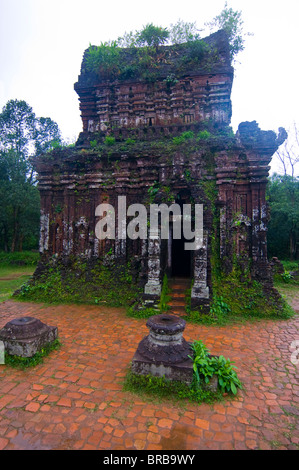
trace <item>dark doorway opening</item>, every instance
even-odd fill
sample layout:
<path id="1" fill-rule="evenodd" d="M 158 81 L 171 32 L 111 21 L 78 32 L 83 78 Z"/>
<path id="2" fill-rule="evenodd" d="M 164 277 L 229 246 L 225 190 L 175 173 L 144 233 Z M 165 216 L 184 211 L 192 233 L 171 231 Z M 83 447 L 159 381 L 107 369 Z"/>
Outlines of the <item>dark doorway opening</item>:
<path id="1" fill-rule="evenodd" d="M 179 240 L 173 239 L 172 242 L 172 251 L 171 255 L 172 259 L 172 267 L 171 271 L 172 277 L 190 277 L 191 273 L 191 251 L 183 249 L 186 241 L 183 237 Z"/>
<path id="2" fill-rule="evenodd" d="M 181 235 L 179 239 L 174 238 L 174 224 L 178 222 L 173 219 L 170 228 L 170 236 L 168 250 L 168 261 L 169 271 L 172 277 L 181 277 L 190 278 L 192 270 L 191 266 L 192 264 L 191 250 L 185 250 L 185 242 L 189 243 L 193 240 L 186 240 L 184 236 L 183 223 L 184 208 L 184 204 L 190 204 L 191 197 L 190 192 L 187 188 L 185 188 L 178 191 L 175 203 L 179 205 L 181 210 L 180 212 L 181 216 L 180 222 L 181 224 Z"/>

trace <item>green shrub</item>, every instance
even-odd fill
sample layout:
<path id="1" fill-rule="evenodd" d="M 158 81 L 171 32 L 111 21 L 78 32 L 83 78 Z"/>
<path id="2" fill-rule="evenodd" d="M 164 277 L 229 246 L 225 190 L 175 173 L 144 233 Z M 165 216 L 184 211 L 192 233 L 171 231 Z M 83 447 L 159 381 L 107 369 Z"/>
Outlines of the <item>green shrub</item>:
<path id="1" fill-rule="evenodd" d="M 281 274 L 281 276 L 283 280 L 285 283 L 289 283 L 292 279 L 292 276 L 289 271 L 285 270 L 284 273 Z"/>
<path id="2" fill-rule="evenodd" d="M 188 140 L 193 139 L 194 137 L 194 132 L 192 131 L 185 131 L 179 136 L 177 136 L 173 137 L 173 143 L 176 145 L 180 145 Z"/>

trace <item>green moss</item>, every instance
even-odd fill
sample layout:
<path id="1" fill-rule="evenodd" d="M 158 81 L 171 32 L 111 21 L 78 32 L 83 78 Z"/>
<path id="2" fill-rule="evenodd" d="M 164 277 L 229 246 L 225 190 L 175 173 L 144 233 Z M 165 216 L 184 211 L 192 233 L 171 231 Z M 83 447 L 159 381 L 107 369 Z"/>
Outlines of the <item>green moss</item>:
<path id="1" fill-rule="evenodd" d="M 42 363 L 44 358 L 48 356 L 52 351 L 57 350 L 61 347 L 61 343 L 59 339 L 55 339 L 52 343 L 47 344 L 39 351 L 31 357 L 22 357 L 5 353 L 5 365 L 23 370 L 30 367 L 34 367 Z"/>
<path id="2" fill-rule="evenodd" d="M 59 260 L 47 265 L 44 269 L 43 273 L 22 286 L 20 290 L 15 294 L 15 298 L 22 301 L 31 301 L 51 303 L 78 303 L 93 304 L 115 306 L 126 306 L 134 302 L 140 293 L 137 284 L 132 280 L 136 278 L 130 264 L 118 265 L 113 260 L 105 265 L 100 259 L 93 262 L 75 259 L 69 261 L 65 264 Z"/>
<path id="3" fill-rule="evenodd" d="M 169 305 L 168 304 L 171 298 L 169 295 L 170 290 L 169 287 L 168 282 L 168 278 L 166 274 L 165 274 L 163 278 L 161 293 L 160 299 L 159 308 L 161 312 L 164 312 L 170 309 Z"/>
<path id="4" fill-rule="evenodd" d="M 266 292 L 262 284 L 257 281 L 246 280 L 242 282 L 236 274 L 233 273 L 225 277 L 219 277 L 214 283 L 214 293 L 213 302 L 211 308 L 211 312 L 217 318 L 218 322 L 225 323 L 234 320 L 263 319 L 289 319 L 294 313 L 284 299 L 279 299 L 274 292 Z"/>

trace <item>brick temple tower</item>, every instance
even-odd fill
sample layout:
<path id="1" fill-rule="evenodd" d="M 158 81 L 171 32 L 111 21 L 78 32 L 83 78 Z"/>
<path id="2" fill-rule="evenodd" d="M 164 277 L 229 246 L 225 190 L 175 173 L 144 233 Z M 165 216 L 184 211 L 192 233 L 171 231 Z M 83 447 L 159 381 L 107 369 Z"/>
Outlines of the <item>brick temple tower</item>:
<path id="1" fill-rule="evenodd" d="M 74 88 L 79 97 L 83 129 L 74 148 L 58 149 L 39 158 L 36 163 L 41 199 L 41 229 L 40 248 L 44 262 L 51 257 L 82 257 L 91 260 L 101 260 L 110 252 L 120 263 L 124 260 L 134 260 L 138 282 L 142 286 L 144 298 L 153 302 L 160 297 L 162 276 L 184 276 L 193 281 L 191 300 L 193 306 L 208 311 L 213 289 L 213 264 L 217 258 L 223 271 L 229 273 L 235 262 L 253 278 L 271 286 L 271 276 L 268 263 L 266 238 L 268 214 L 265 194 L 270 161 L 284 137 L 271 131 L 261 131 L 256 122 L 241 123 L 235 135 L 230 128 L 232 110 L 231 95 L 233 76 L 227 37 L 224 31 L 220 31 L 201 41 L 173 46 L 161 46 L 155 51 L 124 49 L 118 50 L 120 67 L 91 69 L 89 60 L 90 50 L 85 51 L 80 75 Z M 153 203 L 203 205 L 203 243 L 200 249 L 186 252 L 183 241 L 174 239 L 171 223 L 168 240 L 161 239 L 160 228 L 146 238 L 133 240 L 121 237 L 116 229 L 115 239 L 99 240 L 96 236 L 96 225 L 99 219 L 95 209 L 102 203 L 110 203 L 117 211 L 119 196 L 126 196 L 127 205 L 138 203 L 148 207 Z"/>

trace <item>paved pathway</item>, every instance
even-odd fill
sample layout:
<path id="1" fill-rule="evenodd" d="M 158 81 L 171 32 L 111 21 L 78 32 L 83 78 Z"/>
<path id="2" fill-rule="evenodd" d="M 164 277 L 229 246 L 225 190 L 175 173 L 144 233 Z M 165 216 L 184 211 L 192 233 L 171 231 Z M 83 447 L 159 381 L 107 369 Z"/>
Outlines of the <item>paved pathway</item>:
<path id="1" fill-rule="evenodd" d="M 8 301 L 0 304 L 0 327 L 4 326 L 9 320 L 20 316 L 31 315 L 50 325 L 58 326 L 59 334 L 63 347 L 46 358 L 43 364 L 26 371 L 16 370 L 0 364 L 0 449 L 48 449 L 155 450 L 244 449 L 299 449 L 298 418 L 299 414 L 298 379 L 298 367 L 291 360 L 291 345 L 294 340 L 299 340 L 299 316 L 287 321 L 270 322 L 264 321 L 228 327 L 207 327 L 188 324 L 183 335 L 189 342 L 200 338 L 214 354 L 221 354 L 235 361 L 240 379 L 244 382 L 246 388 L 238 393 L 237 398 L 226 397 L 224 402 L 212 405 L 186 403 L 179 405 L 166 401 L 160 402 L 150 399 L 144 399 L 122 390 L 122 381 L 139 342 L 148 332 L 146 321 L 128 318 L 123 310 L 93 306 L 47 306 Z"/>

